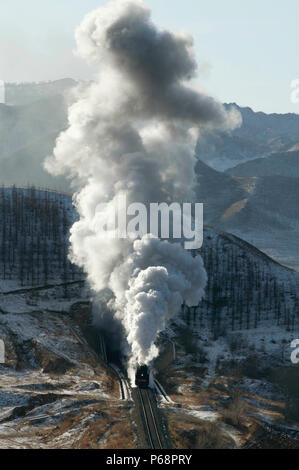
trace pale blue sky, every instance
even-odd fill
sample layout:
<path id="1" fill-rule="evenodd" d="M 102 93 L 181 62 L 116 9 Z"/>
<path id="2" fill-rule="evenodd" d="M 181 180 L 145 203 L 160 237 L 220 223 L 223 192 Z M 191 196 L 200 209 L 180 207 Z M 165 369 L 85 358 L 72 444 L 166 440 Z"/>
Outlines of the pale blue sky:
<path id="1" fill-rule="evenodd" d="M 161 27 L 176 30 L 186 30 L 194 36 L 196 52 L 201 68 L 199 80 L 206 90 L 221 100 L 250 106 L 257 110 L 268 112 L 299 112 L 299 104 L 293 104 L 290 99 L 290 82 L 295 79 L 299 79 L 299 0 L 219 0 L 146 0 L 147 5 L 151 8 L 154 21 Z M 73 57 L 72 51 L 74 47 L 73 32 L 85 13 L 107 2 L 102 0 L 1 0 L 0 33 L 0 79 L 7 81 L 35 81 L 60 78 L 67 76 L 86 79 L 91 76 L 91 70 L 77 58 Z"/>

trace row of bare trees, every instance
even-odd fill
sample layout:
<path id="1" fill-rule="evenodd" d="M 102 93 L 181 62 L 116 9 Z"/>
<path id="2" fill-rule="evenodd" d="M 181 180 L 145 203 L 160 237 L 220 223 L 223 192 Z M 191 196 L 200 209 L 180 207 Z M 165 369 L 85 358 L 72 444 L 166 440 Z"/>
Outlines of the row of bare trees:
<path id="1" fill-rule="evenodd" d="M 299 297 L 298 288 L 294 273 L 277 265 L 249 246 L 246 248 L 220 234 L 214 237 L 206 237 L 201 252 L 208 275 L 208 282 L 205 297 L 198 307 L 184 308 L 187 323 L 199 322 L 203 326 L 208 326 L 217 338 L 227 331 L 257 328 L 269 321 L 273 325 L 282 326 L 293 332 L 299 321 Z"/>
<path id="2" fill-rule="evenodd" d="M 0 278 L 5 280 L 18 279 L 22 285 L 37 285 L 47 283 L 48 280 L 53 279 L 65 282 L 82 278 L 82 272 L 68 260 L 68 236 L 73 217 L 73 213 L 69 197 L 45 190 L 37 190 L 33 187 L 21 189 L 14 187 L 10 188 L 0 187 Z"/>

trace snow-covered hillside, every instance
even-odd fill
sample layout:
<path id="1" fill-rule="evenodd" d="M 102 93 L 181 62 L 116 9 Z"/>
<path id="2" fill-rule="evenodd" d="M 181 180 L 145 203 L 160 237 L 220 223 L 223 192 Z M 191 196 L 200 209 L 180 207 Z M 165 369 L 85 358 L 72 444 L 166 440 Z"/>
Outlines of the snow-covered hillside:
<path id="1" fill-rule="evenodd" d="M 256 328 L 266 319 L 271 325 L 282 325 L 293 330 L 298 323 L 299 313 L 298 274 L 280 265 L 249 244 L 234 236 L 211 228 L 205 228 L 204 241 L 201 251 L 209 280 L 204 301 L 198 309 L 200 322 L 204 322 L 213 329 L 227 329 L 231 330 Z M 0 278 L 3 290 L 12 290 L 8 286 L 31 286 L 80 280 L 84 278 L 83 272 L 67 260 L 69 228 L 77 216 L 70 195 L 32 189 L 1 188 L 0 193 L 0 216 L 2 231 L 0 235 Z"/>
<path id="2" fill-rule="evenodd" d="M 155 364 L 158 379 L 168 394 L 168 400 L 161 398 L 160 405 L 164 411 L 174 444 L 180 448 L 222 448 L 259 447 L 261 442 L 264 448 L 299 448 L 299 400 L 298 367 L 291 362 L 291 343 L 299 334 L 298 274 L 278 264 L 252 246 L 232 235 L 206 227 L 202 252 L 209 278 L 205 299 L 198 307 L 184 307 L 181 316 L 167 328 L 160 339 L 161 354 Z"/>
<path id="3" fill-rule="evenodd" d="M 189 315 L 192 323 L 192 312 L 198 319 L 199 323 L 211 328 L 217 336 L 223 330 L 229 331 L 258 328 L 262 325 L 274 326 L 279 325 L 291 330 L 299 329 L 299 274 L 278 264 L 251 245 L 233 235 L 206 227 L 204 238 L 204 244 L 201 252 L 208 275 L 208 285 L 203 305 L 199 307 L 196 312 L 188 311 L 185 315 Z"/>
<path id="4" fill-rule="evenodd" d="M 0 366 L 1 385 L 0 394 L 0 447 L 83 447 L 104 448 L 117 446 L 136 447 L 138 443 L 132 402 L 120 403 L 117 380 L 94 354 L 84 339 L 85 327 L 90 321 L 89 294 L 80 283 L 70 285 L 67 292 L 56 284 L 84 278 L 82 273 L 67 261 L 68 229 L 76 216 L 70 195 L 30 189 L 2 188 L 0 192 L 0 216 L 1 224 L 0 243 L 4 243 L 0 252 L 0 337 L 6 344 L 6 364 Z M 288 432 L 298 433 L 297 425 L 287 422 L 293 415 L 293 404 L 284 390 L 277 378 L 270 378 L 273 371 L 278 370 L 280 378 L 290 367 L 290 342 L 299 332 L 298 273 L 280 265 L 252 246 L 230 234 L 206 227 L 201 252 L 209 278 L 205 297 L 199 306 L 190 307 L 184 306 L 180 315 L 160 337 L 161 355 L 154 368 L 173 402 L 160 401 L 175 445 L 190 447 L 240 447 L 251 442 L 251 438 L 266 425 L 285 426 Z M 297 439 L 287 438 L 288 446 L 298 443 Z M 24 284 L 25 290 L 9 293 Z M 40 286 L 37 290 L 29 290 L 32 284 Z M 46 283 L 54 287 L 41 287 Z"/>
<path id="5" fill-rule="evenodd" d="M 75 266 L 70 263 L 67 258 L 69 229 L 74 220 L 75 214 L 70 196 L 66 194 L 60 194 L 46 190 L 6 188 L 1 187 L 0 193 L 0 292 L 23 286 L 30 286 L 43 285 L 49 282 L 67 282 L 82 279 L 82 272 Z"/>
<path id="6" fill-rule="evenodd" d="M 299 312 L 297 310 L 298 274 L 279 265 L 252 246 L 232 235 L 206 227 L 203 247 L 201 251 L 209 279 L 205 300 L 199 310 L 202 315 L 201 321 L 206 321 L 213 328 L 245 329 L 257 326 L 266 318 L 273 324 L 278 324 L 293 328 L 297 321 Z M 76 217 L 71 196 L 43 190 L 30 189 L 1 188 L 0 193 L 0 216 L 2 231 L 0 235 L 0 277 L 2 284 L 9 291 L 9 284 L 24 286 L 42 285 L 51 282 L 66 282 L 84 279 L 83 273 L 67 260 L 69 229 Z"/>
<path id="7" fill-rule="evenodd" d="M 86 292 L 78 285 L 69 290 L 66 301 L 63 288 L 53 288 L 34 293 L 11 294 L 4 297 L 0 295 L 0 338 L 5 342 L 5 363 L 0 365 L 0 449 L 9 448 L 28 449 L 33 448 L 135 448 L 137 444 L 137 433 L 133 415 L 134 410 L 131 402 L 121 401 L 118 379 L 88 344 L 85 338 L 85 330 L 91 319 L 91 309 Z"/>

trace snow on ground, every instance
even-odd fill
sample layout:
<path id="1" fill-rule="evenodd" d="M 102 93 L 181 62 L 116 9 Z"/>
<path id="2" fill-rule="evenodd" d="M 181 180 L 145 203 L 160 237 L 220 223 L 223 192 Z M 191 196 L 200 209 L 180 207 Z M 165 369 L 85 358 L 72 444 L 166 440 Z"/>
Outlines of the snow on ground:
<path id="1" fill-rule="evenodd" d="M 235 229 L 232 231 L 235 235 L 252 244 L 272 258 L 281 264 L 295 270 L 299 271 L 299 249 L 298 230 L 298 226 L 297 226 L 287 231 L 282 231 L 276 230 L 274 234 L 272 233 L 257 231 L 246 232 Z M 291 225 L 289 218 L 285 224 L 286 227 Z"/>
<path id="2" fill-rule="evenodd" d="M 89 300 L 89 292 L 80 286 L 80 284 L 69 285 L 67 289 L 68 298 L 65 298 L 65 291 L 64 287 L 55 287 L 44 290 L 21 293 L 14 293 L 7 295 L 0 295 L 0 308 L 3 312 L 18 313 L 24 313 L 43 310 L 46 311 L 51 311 L 59 313 L 68 312 L 75 300 L 79 302 L 85 302 Z"/>
<path id="3" fill-rule="evenodd" d="M 118 448 L 136 446 L 135 428 L 131 426 L 131 404 L 119 400 L 118 380 L 89 346 L 80 327 L 88 322 L 88 307 L 81 307 L 82 303 L 88 306 L 87 299 L 80 297 L 81 290 L 73 286 L 68 293 L 70 298 L 64 299 L 64 289 L 53 288 L 33 294 L 27 293 L 0 297 L 0 337 L 5 343 L 5 364 L 0 365 L 0 448 L 53 448 L 88 447 L 97 448 L 118 446 Z"/>
<path id="4" fill-rule="evenodd" d="M 218 419 L 219 415 L 218 413 L 212 410 L 207 407 L 201 406 L 203 407 L 194 407 L 194 409 L 192 410 L 186 410 L 187 413 L 201 420 L 214 421 L 216 421 Z"/>

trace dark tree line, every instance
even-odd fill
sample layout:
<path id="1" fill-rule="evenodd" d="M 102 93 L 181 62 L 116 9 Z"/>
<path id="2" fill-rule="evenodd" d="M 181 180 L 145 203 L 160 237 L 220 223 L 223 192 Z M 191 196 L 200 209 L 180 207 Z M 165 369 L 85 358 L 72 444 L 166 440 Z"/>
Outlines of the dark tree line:
<path id="1" fill-rule="evenodd" d="M 196 307 L 184 308 L 184 315 L 189 324 L 195 323 L 210 328 L 216 339 L 226 331 L 233 331 L 256 328 L 269 323 L 294 331 L 299 322 L 299 296 L 297 274 L 278 265 L 248 245 L 224 234 L 206 230 L 203 247 L 201 253 L 208 276 L 208 283 L 204 300 Z M 12 280 L 17 279 L 23 285 L 41 285 L 53 280 L 64 282 L 83 279 L 83 272 L 68 260 L 69 238 L 69 230 L 74 220 L 75 215 L 70 196 L 47 190 L 38 190 L 33 187 L 25 189 L 0 187 L 0 279 Z"/>
<path id="2" fill-rule="evenodd" d="M 82 272 L 68 260 L 67 256 L 69 243 L 69 229 L 73 221 L 74 213 L 71 204 L 70 197 L 46 190 L 37 190 L 33 187 L 25 189 L 0 187 L 0 279 L 8 280 L 15 279 L 19 280 L 22 285 L 37 285 L 46 283 L 52 279 L 65 282 L 82 278 Z"/>
<path id="3" fill-rule="evenodd" d="M 190 307 L 184 306 L 185 317 L 188 323 L 198 322 L 204 327 L 209 327 L 216 338 L 227 332 L 248 329 L 256 329 L 267 324 L 282 326 L 290 331 L 294 331 L 299 322 L 299 307 L 298 274 L 280 266 L 248 245 L 236 243 L 233 238 L 229 238 L 221 233 L 211 236 L 207 230 L 201 253 L 208 276 L 208 282 L 205 297 L 198 307 Z"/>

